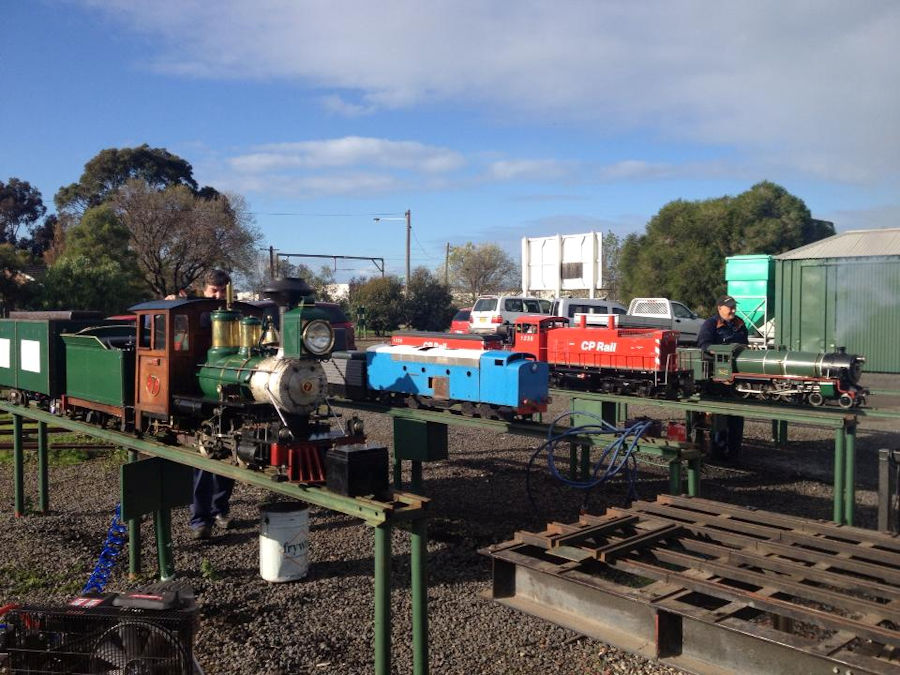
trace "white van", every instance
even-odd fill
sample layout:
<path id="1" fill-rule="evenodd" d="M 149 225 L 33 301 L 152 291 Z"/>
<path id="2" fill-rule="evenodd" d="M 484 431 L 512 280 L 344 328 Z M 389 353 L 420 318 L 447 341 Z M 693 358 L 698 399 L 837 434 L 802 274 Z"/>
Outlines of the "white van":
<path id="1" fill-rule="evenodd" d="M 469 332 L 479 334 L 494 334 L 509 335 L 512 330 L 511 326 L 519 316 L 530 314 L 548 314 L 550 309 L 549 301 L 527 296 L 517 296 L 494 295 L 479 297 L 472 308 L 471 313 Z"/>
<path id="2" fill-rule="evenodd" d="M 576 314 L 626 314 L 627 308 L 620 304 L 612 301 L 592 298 L 558 298 L 553 301 L 550 315 L 565 317 L 574 322 Z"/>

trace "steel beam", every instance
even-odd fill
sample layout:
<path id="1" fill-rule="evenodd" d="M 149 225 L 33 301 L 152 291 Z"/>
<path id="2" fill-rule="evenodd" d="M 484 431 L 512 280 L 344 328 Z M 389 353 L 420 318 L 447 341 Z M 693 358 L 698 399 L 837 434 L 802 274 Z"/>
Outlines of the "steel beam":
<path id="1" fill-rule="evenodd" d="M 108 441 L 124 448 L 159 457 L 259 486 L 267 490 L 364 520 L 367 524 L 375 526 L 389 520 L 394 521 L 413 520 L 424 516 L 422 509 L 427 500 L 412 494 L 394 493 L 395 502 L 391 503 L 343 496 L 329 491 L 323 487 L 302 485 L 274 481 L 265 473 L 251 471 L 219 460 L 204 457 L 192 449 L 169 445 L 136 437 L 122 432 L 105 429 L 89 424 L 54 415 L 34 408 L 24 408 L 0 401 L 0 409 L 13 414 L 15 420 L 24 415 L 39 421 L 50 422 L 58 426 Z"/>
<path id="2" fill-rule="evenodd" d="M 894 536 L 699 499 L 661 496 L 656 502 L 638 502 L 630 509 L 612 509 L 604 516 L 584 516 L 575 524 L 551 523 L 544 532 L 517 534 L 515 539 L 483 551 L 493 559 L 492 597 L 501 603 L 650 658 L 695 673 L 739 672 L 756 674 L 809 672 L 900 673 L 900 576 L 897 572 L 900 548 Z"/>
<path id="3" fill-rule="evenodd" d="M 266 474 L 251 471 L 202 456 L 193 450 L 167 445 L 50 414 L 38 409 L 21 407 L 0 402 L 0 409 L 13 414 L 15 506 L 17 516 L 24 512 L 22 425 L 23 416 L 109 441 L 128 450 L 130 461 L 136 461 L 140 452 L 233 478 L 309 503 L 361 519 L 374 528 L 374 580 L 375 586 L 374 627 L 375 671 L 377 675 L 388 675 L 391 671 L 391 535 L 393 523 L 410 525 L 412 554 L 411 559 L 414 651 L 414 672 L 418 675 L 428 675 L 428 653 L 425 520 L 428 499 L 403 492 L 394 492 L 392 502 L 380 502 L 363 498 L 345 497 L 322 488 L 273 481 Z M 165 578 L 173 576 L 170 511 L 165 509 L 155 513 L 156 533 L 161 576 Z M 140 570 L 140 524 L 134 519 L 129 522 L 130 573 L 134 577 Z"/>

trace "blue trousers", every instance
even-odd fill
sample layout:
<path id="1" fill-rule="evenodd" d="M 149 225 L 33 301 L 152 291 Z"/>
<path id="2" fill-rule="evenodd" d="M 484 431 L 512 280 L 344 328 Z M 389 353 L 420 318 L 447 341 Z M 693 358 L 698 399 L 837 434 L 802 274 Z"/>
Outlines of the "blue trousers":
<path id="1" fill-rule="evenodd" d="M 190 510 L 190 527 L 196 529 L 204 525 L 211 525 L 216 515 L 227 516 L 230 508 L 229 502 L 235 483 L 234 479 L 225 477 L 198 469 L 194 469 L 193 480 L 193 498 Z"/>

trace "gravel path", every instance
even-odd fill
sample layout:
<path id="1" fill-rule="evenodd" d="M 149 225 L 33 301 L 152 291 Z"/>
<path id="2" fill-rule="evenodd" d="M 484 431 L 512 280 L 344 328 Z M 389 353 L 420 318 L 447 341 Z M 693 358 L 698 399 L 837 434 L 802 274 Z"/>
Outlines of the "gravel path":
<path id="1" fill-rule="evenodd" d="M 575 521 L 582 499 L 545 477 L 546 469 L 535 476 L 534 511 L 525 492 L 525 465 L 536 444 L 528 439 L 451 426 L 449 460 L 425 466 L 425 492 L 433 498 L 428 543 L 430 662 L 432 673 L 486 674 L 527 673 L 673 673 L 677 671 L 508 609 L 483 597 L 490 587 L 490 562 L 476 550 L 512 537 L 517 529 L 541 529 L 547 520 Z M 267 497 L 261 489 L 239 484 L 232 502 L 237 529 L 218 533 L 208 542 L 195 542 L 189 536 L 186 508 L 173 511 L 173 531 L 178 577 L 194 585 L 201 608 L 201 623 L 195 646 L 196 657 L 207 673 L 370 673 L 373 669 L 373 531 L 350 518 L 313 507 L 310 516 L 310 567 L 307 579 L 289 584 L 267 584 L 258 575 L 259 504 Z M 0 463 L 0 493 L 5 503 L 0 516 L 0 605 L 8 601 L 65 603 L 84 585 L 99 553 L 118 493 L 118 464 L 106 456 L 71 466 L 53 466 L 50 473 L 51 514 L 13 518 L 11 463 Z M 767 442 L 770 424 L 747 422 L 744 460 L 740 467 L 706 465 L 702 487 L 707 498 L 815 518 L 830 519 L 832 506 L 831 470 L 833 443 L 830 432 L 792 425 L 789 448 L 780 451 Z M 395 531 L 393 542 L 393 671 L 412 672 L 408 536 Z M 876 515 L 876 454 L 879 447 L 899 447 L 897 430 L 884 421 L 859 428 L 857 524 L 873 528 Z M 668 489 L 664 470 L 641 461 L 637 490 L 644 500 Z M 363 414 L 370 442 L 391 442 L 391 420 L 385 415 Z M 597 513 L 605 504 L 623 505 L 624 486 L 618 483 L 592 496 L 588 508 Z M 150 521 L 142 525 L 145 584 L 155 571 L 155 544 Z M 127 580 L 127 562 L 122 560 L 108 588 L 122 590 L 141 584 Z M 36 502 L 35 464 L 26 467 L 28 495 Z M 637 405 L 630 414 L 643 414 Z"/>

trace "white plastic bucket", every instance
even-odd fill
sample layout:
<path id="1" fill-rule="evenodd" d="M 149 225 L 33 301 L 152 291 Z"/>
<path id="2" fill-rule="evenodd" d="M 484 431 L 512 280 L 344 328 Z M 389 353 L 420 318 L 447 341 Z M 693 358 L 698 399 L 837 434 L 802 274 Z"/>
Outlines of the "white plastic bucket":
<path id="1" fill-rule="evenodd" d="M 263 579 L 270 582 L 282 582 L 293 581 L 305 577 L 308 571 L 308 542 L 309 528 L 308 507 L 304 504 L 293 502 L 281 502 L 273 504 L 261 506 L 260 539 L 259 545 L 260 555 L 260 574 Z"/>

